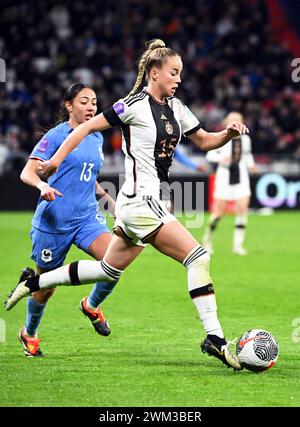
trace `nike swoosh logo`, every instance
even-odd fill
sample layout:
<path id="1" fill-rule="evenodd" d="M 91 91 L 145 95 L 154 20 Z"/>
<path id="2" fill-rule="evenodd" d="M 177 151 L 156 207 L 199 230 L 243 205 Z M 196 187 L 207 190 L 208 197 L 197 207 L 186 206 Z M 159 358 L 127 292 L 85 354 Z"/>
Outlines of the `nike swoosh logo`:
<path id="1" fill-rule="evenodd" d="M 224 356 L 224 350 L 222 351 L 220 351 L 217 347 L 213 346 L 212 346 L 217 353 L 221 356 Z"/>
<path id="2" fill-rule="evenodd" d="M 239 346 L 243 347 L 244 345 L 251 341 L 256 339 L 257 338 L 256 336 L 245 340 L 243 340 L 239 342 Z"/>

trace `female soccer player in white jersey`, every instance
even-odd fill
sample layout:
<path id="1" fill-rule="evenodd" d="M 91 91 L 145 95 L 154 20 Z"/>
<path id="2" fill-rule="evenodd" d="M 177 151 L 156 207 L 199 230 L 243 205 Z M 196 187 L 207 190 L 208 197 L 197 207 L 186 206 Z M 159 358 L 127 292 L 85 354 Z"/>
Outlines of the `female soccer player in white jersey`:
<path id="1" fill-rule="evenodd" d="M 95 116 L 97 108 L 97 100 L 95 92 L 89 87 L 80 83 L 74 83 L 66 90 L 58 117 L 58 124 L 47 132 L 35 147 L 21 175 L 21 179 L 27 184 L 38 188 L 41 192 L 39 201 L 32 222 L 32 226 L 30 234 L 32 242 L 32 258 L 36 264 L 36 270 L 39 275 L 63 265 L 66 256 L 72 244 L 88 253 L 98 260 L 102 259 L 112 236 L 106 225 L 105 218 L 97 208 L 96 194 L 105 197 L 113 210 L 114 202 L 104 191 L 97 182 L 97 177 L 104 160 L 102 151 L 103 139 L 101 133 L 95 132 L 85 138 L 80 145 L 64 163 L 57 174 L 49 179 L 48 184 L 42 181 L 37 172 L 38 160 L 47 160 L 51 157 L 67 137 L 77 126 Z M 25 326 L 19 331 L 19 339 L 24 349 L 24 354 L 29 357 L 42 357 L 43 353 L 39 347 L 40 341 L 37 335 L 37 330 L 41 321 L 47 302 L 54 292 L 55 288 L 35 291 L 27 301 L 27 312 Z M 99 305 L 112 290 L 116 282 L 102 282 L 95 285 L 90 295 L 79 303 L 81 310 L 91 321 L 96 331 L 102 335 L 107 335 L 111 332 L 108 323 L 105 319 Z M 22 274 L 20 279 L 29 275 L 34 275 L 34 271 L 28 268 Z"/>
<path id="2" fill-rule="evenodd" d="M 174 95 L 181 81 L 182 62 L 180 57 L 175 51 L 166 47 L 163 41 L 157 39 L 149 43 L 140 60 L 137 80 L 131 93 L 125 98 L 115 103 L 112 107 L 76 128 L 50 160 L 40 166 L 43 173 L 54 173 L 66 156 L 89 134 L 98 130 L 103 130 L 118 124 L 123 132 L 123 149 L 125 156 L 126 180 L 119 193 L 116 204 L 116 221 L 114 229 L 115 234 L 102 261 L 80 261 L 50 272 L 25 280 L 17 285 L 6 302 L 6 310 L 10 310 L 21 298 L 36 290 L 49 288 L 59 285 L 77 285 L 98 280 L 118 280 L 124 270 L 142 251 L 146 243 L 153 245 L 156 249 L 180 262 L 187 270 L 189 292 L 198 312 L 207 336 L 201 344 L 202 351 L 219 358 L 223 363 L 235 369 L 241 369 L 238 359 L 229 347 L 218 319 L 215 295 L 209 271 L 209 254 L 166 208 L 164 201 L 160 200 L 161 183 L 168 180 L 168 173 L 172 160 L 174 150 L 183 133 L 203 150 L 215 149 L 222 146 L 235 137 L 248 131 L 244 124 L 232 121 L 223 131 L 216 133 L 207 133 L 189 109 Z M 147 87 L 137 93 L 145 75 Z"/>
<path id="3" fill-rule="evenodd" d="M 233 252 L 239 255 L 246 255 L 247 251 L 243 246 L 247 222 L 248 208 L 251 194 L 248 169 L 254 174 L 257 170 L 251 150 L 251 140 L 249 136 L 245 134 L 233 139 L 227 144 L 216 150 L 209 151 L 206 156 L 207 161 L 218 164 L 215 179 L 215 185 L 213 195 L 213 209 L 209 219 L 208 225 L 203 238 L 203 246 L 211 253 L 213 252 L 212 235 L 225 212 L 228 201 L 235 201 L 235 210 L 236 216 L 233 237 Z M 237 112 L 231 112 L 225 117 L 224 122 L 225 126 L 234 121 L 238 121 L 243 122 L 243 116 Z"/>

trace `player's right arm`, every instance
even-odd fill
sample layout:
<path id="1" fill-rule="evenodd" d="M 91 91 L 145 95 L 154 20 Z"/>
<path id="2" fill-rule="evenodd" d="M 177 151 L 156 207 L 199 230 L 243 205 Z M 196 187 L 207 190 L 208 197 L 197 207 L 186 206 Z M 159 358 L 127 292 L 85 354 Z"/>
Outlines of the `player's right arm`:
<path id="1" fill-rule="evenodd" d="M 76 127 L 59 148 L 52 157 L 48 161 L 40 163 L 39 164 L 38 170 L 42 172 L 43 176 L 47 178 L 48 177 L 55 173 L 62 162 L 67 156 L 70 152 L 74 150 L 87 135 L 94 132 L 103 130 L 107 129 L 111 126 L 102 113 L 92 118 Z"/>
<path id="2" fill-rule="evenodd" d="M 38 173 L 39 160 L 35 159 L 29 159 L 21 173 L 20 178 L 25 184 L 35 187 L 39 189 L 41 193 L 41 198 L 49 202 L 55 200 L 56 195 L 63 196 L 58 190 L 49 186 L 49 184 L 41 180 Z"/>

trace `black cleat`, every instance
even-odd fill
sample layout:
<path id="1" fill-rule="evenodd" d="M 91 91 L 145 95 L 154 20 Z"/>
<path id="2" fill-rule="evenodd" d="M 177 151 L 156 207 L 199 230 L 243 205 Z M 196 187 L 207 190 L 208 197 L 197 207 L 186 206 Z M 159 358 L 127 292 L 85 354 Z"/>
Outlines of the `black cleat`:
<path id="1" fill-rule="evenodd" d="M 223 345 L 218 345 L 211 340 L 210 338 L 206 337 L 200 346 L 203 353 L 207 353 L 209 356 L 213 356 L 217 358 L 223 362 L 227 367 L 231 367 L 235 370 L 241 370 L 242 368 L 239 361 L 237 356 L 233 353 L 229 346 L 229 342 Z"/>
<path id="2" fill-rule="evenodd" d="M 18 283 L 20 283 L 26 280 L 31 277 L 35 277 L 36 274 L 34 270 L 30 267 L 26 267 L 26 268 L 21 270 L 21 274 Z"/>
<path id="3" fill-rule="evenodd" d="M 89 318 L 94 328 L 97 333 L 103 336 L 107 336 L 111 334 L 111 330 L 107 321 L 104 316 L 100 307 L 98 307 L 96 311 L 93 311 L 89 309 L 86 305 L 87 299 L 87 297 L 80 302 L 79 310 L 80 309 L 85 316 Z"/>
<path id="4" fill-rule="evenodd" d="M 27 281 L 36 277 L 36 273 L 35 272 L 32 268 L 28 267 L 25 269 L 23 269 L 21 275 L 17 284 L 13 290 L 9 293 L 8 298 L 5 302 L 4 304 L 6 311 L 8 311 L 12 309 L 20 300 L 31 293 L 30 289 L 27 285 Z"/>

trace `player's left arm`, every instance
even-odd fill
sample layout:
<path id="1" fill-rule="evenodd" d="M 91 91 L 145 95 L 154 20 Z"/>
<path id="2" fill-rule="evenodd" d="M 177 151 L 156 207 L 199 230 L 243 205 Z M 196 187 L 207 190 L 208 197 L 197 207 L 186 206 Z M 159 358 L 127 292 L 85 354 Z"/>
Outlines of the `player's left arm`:
<path id="1" fill-rule="evenodd" d="M 61 192 L 56 189 L 52 187 L 46 182 L 42 181 L 39 175 L 38 170 L 38 165 L 39 161 L 36 159 L 32 159 L 30 158 L 27 162 L 23 169 L 21 173 L 20 178 L 24 183 L 30 186 L 35 187 L 40 190 L 40 197 L 44 200 L 50 202 L 56 199 L 56 196 L 64 196 Z"/>
<path id="2" fill-rule="evenodd" d="M 241 135 L 249 132 L 248 128 L 244 124 L 237 121 L 231 122 L 223 131 L 217 132 L 206 132 L 199 121 L 189 108 L 178 100 L 177 105 L 178 110 L 179 108 L 179 119 L 181 123 L 182 129 L 185 136 L 192 140 L 193 143 L 199 148 L 204 151 L 207 151 L 219 148 L 224 145 L 232 139 Z"/>
<path id="3" fill-rule="evenodd" d="M 237 121 L 234 121 L 227 126 L 223 131 L 217 132 L 206 132 L 202 127 L 193 133 L 188 135 L 188 138 L 191 139 L 194 144 L 203 151 L 207 151 L 219 148 L 224 145 L 232 139 L 241 135 L 249 132 L 249 129 L 243 124 Z"/>
<path id="4" fill-rule="evenodd" d="M 73 151 L 88 134 L 98 131 L 101 131 L 109 128 L 110 126 L 109 122 L 105 118 L 102 113 L 97 115 L 89 120 L 77 126 L 67 138 L 51 158 L 50 160 L 40 163 L 39 170 L 43 173 L 46 178 L 50 176 L 55 173 L 62 162 L 67 156 L 71 152 Z"/>
<path id="5" fill-rule="evenodd" d="M 98 199 L 104 200 L 104 202 L 107 202 L 108 206 L 108 210 L 111 215 L 115 218 L 115 202 L 112 198 L 102 187 L 97 181 L 96 183 L 96 194 Z"/>

